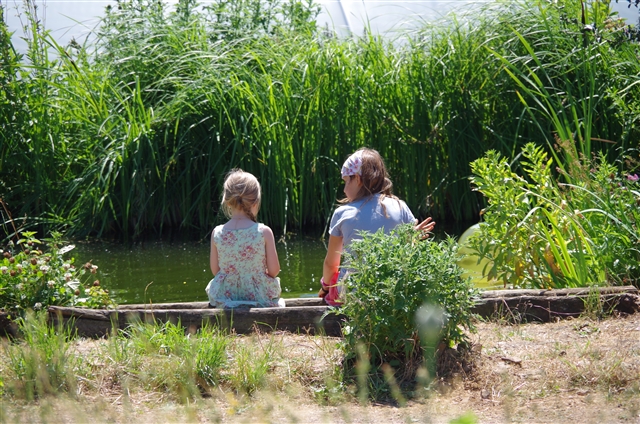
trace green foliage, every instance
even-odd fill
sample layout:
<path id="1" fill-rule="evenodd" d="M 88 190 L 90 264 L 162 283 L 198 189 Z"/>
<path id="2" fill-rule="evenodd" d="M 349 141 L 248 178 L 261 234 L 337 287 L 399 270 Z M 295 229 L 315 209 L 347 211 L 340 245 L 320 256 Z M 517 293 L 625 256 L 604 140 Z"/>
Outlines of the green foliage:
<path id="1" fill-rule="evenodd" d="M 2 256 L 0 260 L 0 307 L 14 317 L 24 316 L 26 310 L 46 310 L 50 305 L 81 306 L 93 308 L 114 306 L 108 293 L 95 277 L 98 267 L 89 262 L 77 268 L 73 258 L 66 259 L 65 255 L 74 248 L 74 245 L 64 245 L 60 233 L 53 233 L 52 238 L 44 241 L 36 239 L 34 232 L 23 232 L 17 242 L 10 241 L 4 249 L 0 249 Z"/>
<path id="2" fill-rule="evenodd" d="M 478 418 L 473 412 L 469 411 L 460 416 L 449 421 L 449 424 L 474 424 L 478 423 Z"/>
<path id="3" fill-rule="evenodd" d="M 606 112 L 612 110 L 617 98 L 611 95 L 611 90 L 625 92 L 628 87 L 616 87 L 615 82 L 617 78 L 616 55 L 626 56 L 628 45 L 618 46 L 618 50 L 612 48 L 624 27 L 623 23 L 615 21 L 610 15 L 611 11 L 605 2 L 564 2 L 559 9 L 539 6 L 541 20 L 537 25 L 538 34 L 531 36 L 531 30 L 507 24 L 513 34 L 512 49 L 497 51 L 487 47 L 503 64 L 505 72 L 516 82 L 516 93 L 532 123 L 539 128 L 549 147 L 555 145 L 555 139 L 576 141 L 565 146 L 565 157 L 559 156 L 551 149 L 557 166 L 565 170 L 572 156 L 591 157 L 592 152 L 610 150 L 606 143 L 613 143 L 620 138 L 618 122 L 610 120 Z M 625 150 L 630 144 L 622 137 L 620 147 Z M 591 25 L 592 33 L 588 29 L 587 24 Z"/>
<path id="4" fill-rule="evenodd" d="M 20 399 L 46 401 L 46 397 L 83 397 L 92 392 L 101 397 L 105 389 L 118 394 L 124 403 L 145 393 L 157 397 L 187 404 L 202 402 L 202 397 L 219 394 L 230 397 L 231 407 L 242 408 L 246 405 L 242 398 L 251 401 L 251 396 L 258 391 L 275 389 L 286 392 L 308 389 L 314 391 L 321 402 L 342 403 L 347 389 L 341 380 L 340 360 L 342 353 L 336 342 L 321 336 L 261 334 L 246 336 L 228 334 L 211 324 L 204 324 L 196 330 L 183 328 L 180 324 L 153 322 L 133 322 L 124 330 L 114 330 L 107 339 L 89 341 L 81 338 L 72 338 L 71 326 L 55 327 L 48 322 L 46 313 L 30 314 L 18 320 L 21 337 L 4 341 L 0 346 L 0 393 L 5 403 Z"/>
<path id="5" fill-rule="evenodd" d="M 7 382 L 7 391 L 15 396 L 31 400 L 46 394 L 56 394 L 61 391 L 72 392 L 75 387 L 75 368 L 79 363 L 79 359 L 69 351 L 70 347 L 68 342 L 72 336 L 71 329 L 62 327 L 56 328 L 47 323 L 47 313 L 29 314 L 17 321 L 23 339 L 13 344 L 7 345 L 4 349 L 9 360 L 7 366 L 9 372 Z"/>
<path id="6" fill-rule="evenodd" d="M 233 371 L 229 376 L 229 381 L 233 388 L 238 392 L 250 394 L 254 392 L 265 384 L 268 372 L 272 364 L 272 354 L 269 344 L 261 351 L 256 351 L 254 346 L 248 346 L 240 344 L 235 347 L 233 354 L 234 365 Z"/>
<path id="7" fill-rule="evenodd" d="M 9 163 L 10 142 L 6 138 L 18 133 L 21 128 L 23 101 L 22 97 L 26 95 L 24 83 L 19 76 L 20 64 L 22 57 L 15 52 L 11 43 L 11 36 L 4 18 L 5 8 L 0 6 L 0 85 L 2 89 L 0 93 L 0 128 L 3 128 L 0 132 L 0 175 L 5 175 L 4 169 Z M 15 183 L 14 179 L 8 180 L 3 177 L 0 181 L 0 192 L 4 192 Z M 14 174 L 13 178 L 19 177 Z"/>
<path id="8" fill-rule="evenodd" d="M 184 329 L 179 323 L 175 324 L 168 322 L 161 324 L 156 323 L 148 324 L 138 322 L 130 325 L 126 332 L 133 342 L 134 351 L 139 354 L 182 355 L 187 352 L 190 352 L 191 344 L 189 339 L 184 336 Z"/>
<path id="9" fill-rule="evenodd" d="M 132 376 L 146 387 L 171 393 L 183 402 L 188 402 L 199 395 L 199 391 L 225 383 L 238 393 L 251 394 L 266 385 L 268 372 L 274 367 L 274 351 L 277 347 L 273 339 L 257 347 L 252 343 L 235 340 L 212 325 L 206 324 L 192 334 L 185 335 L 185 329 L 178 323 L 147 323 L 137 322 L 132 324 L 125 330 L 111 335 L 109 342 L 110 356 L 114 364 L 122 368 L 118 374 L 122 376 Z"/>
<path id="10" fill-rule="evenodd" d="M 204 325 L 198 332 L 198 340 L 195 358 L 195 364 L 197 376 L 206 384 L 210 386 L 215 386 L 221 379 L 221 370 L 225 367 L 227 359 L 226 349 L 230 341 L 214 327 L 210 325 Z"/>
<path id="11" fill-rule="evenodd" d="M 439 243 L 430 239 L 422 241 L 410 225 L 398 227 L 388 236 L 382 230 L 372 234 L 363 234 L 363 239 L 352 244 L 351 253 L 347 259 L 348 266 L 353 269 L 345 282 L 346 295 L 345 304 L 336 312 L 346 315 L 348 322 L 344 328 L 345 341 L 349 355 L 355 356 L 359 345 L 363 346 L 361 355 L 367 355 L 371 363 L 376 367 L 385 362 L 393 364 L 398 361 L 409 361 L 421 354 L 416 317 L 417 310 L 424 304 L 439 305 L 444 312 L 443 328 L 439 329 L 441 339 L 449 346 L 465 340 L 464 328 L 473 329 L 471 309 L 475 292 L 468 281 L 461 277 L 462 271 L 457 265 L 457 245 L 451 238 Z"/>
<path id="12" fill-rule="evenodd" d="M 260 178 L 270 207 L 262 208 L 259 219 L 276 228 L 322 226 L 330 216 L 340 186 L 339 165 L 347 154 L 364 145 L 378 149 L 386 160 L 398 195 L 420 216 L 431 215 L 437 219 L 474 220 L 482 207 L 482 198 L 468 189 L 469 164 L 491 148 L 511 158 L 526 141 L 551 142 L 553 133 L 576 136 L 578 153 L 603 151 L 611 161 L 617 147 L 624 152 L 639 136 L 640 87 L 635 46 L 623 41 L 624 28 L 609 16 L 602 2 L 585 3 L 585 20 L 596 23 L 595 32 L 585 32 L 579 2 L 531 0 L 486 6 L 470 20 L 454 20 L 443 25 L 429 25 L 395 45 L 371 34 L 341 39 L 316 27 L 317 5 L 301 0 L 217 0 L 200 7 L 192 0 L 181 0 L 171 9 L 166 3 L 147 0 L 122 0 L 109 7 L 94 44 L 61 46 L 42 27 L 35 9 L 27 9 L 29 51 L 23 59 L 14 52 L 5 24 L 0 31 L 1 79 L 0 108 L 0 187 L 4 201 L 16 216 L 25 217 L 25 229 L 65 227 L 72 236 L 108 235 L 130 240 L 170 227 L 202 237 L 219 218 L 220 181 L 231 167 L 242 167 Z M 564 155 L 556 165 L 566 170 Z M 617 141 L 616 147 L 598 140 Z"/>
<path id="13" fill-rule="evenodd" d="M 473 185 L 488 199 L 488 206 L 483 215 L 485 223 L 471 239 L 471 246 L 491 262 L 490 269 L 484 270 L 487 276 L 501 280 L 507 287 L 547 288 L 580 287 L 634 281 L 639 277 L 638 262 L 640 258 L 640 234 L 638 230 L 640 193 L 635 173 L 624 176 L 602 156 L 593 162 L 572 154 L 572 144 L 559 142 L 559 148 L 568 156 L 567 169 L 554 176 L 554 159 L 549 159 L 543 148 L 528 143 L 523 149 L 520 167 L 525 176 L 518 175 L 505 158 L 493 151 L 471 164 L 474 174 L 471 178 Z M 638 160 L 631 155 L 626 162 L 637 167 Z M 560 183 L 560 177 L 572 183 Z"/>

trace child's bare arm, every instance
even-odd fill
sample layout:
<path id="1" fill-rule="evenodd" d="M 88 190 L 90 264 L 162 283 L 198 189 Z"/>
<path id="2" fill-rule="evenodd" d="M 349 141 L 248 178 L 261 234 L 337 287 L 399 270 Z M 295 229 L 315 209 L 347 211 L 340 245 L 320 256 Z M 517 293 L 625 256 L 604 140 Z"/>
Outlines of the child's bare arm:
<path id="1" fill-rule="evenodd" d="M 272 277 L 276 277 L 280 271 L 280 267 L 275 244 L 275 239 L 272 231 L 269 227 L 265 226 L 263 228 L 263 234 L 265 242 L 265 246 L 267 267 L 267 274 Z"/>
<path id="2" fill-rule="evenodd" d="M 339 271 L 339 269 L 343 247 L 343 237 L 334 236 L 330 236 L 329 240 L 327 253 L 323 265 L 323 279 L 325 284 L 329 284 L 334 274 Z"/>
<path id="3" fill-rule="evenodd" d="M 213 233 L 211 239 L 210 261 L 210 268 L 213 273 L 214 277 L 220 270 L 218 259 L 218 253 L 217 248 L 214 242 Z"/>

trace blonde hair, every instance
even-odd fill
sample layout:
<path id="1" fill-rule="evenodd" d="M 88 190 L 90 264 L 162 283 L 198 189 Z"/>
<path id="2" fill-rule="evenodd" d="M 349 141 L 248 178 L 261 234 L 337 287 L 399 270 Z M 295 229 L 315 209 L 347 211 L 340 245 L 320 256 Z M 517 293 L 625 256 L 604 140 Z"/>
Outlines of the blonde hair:
<path id="1" fill-rule="evenodd" d="M 252 221 L 257 222 L 252 212 L 252 208 L 257 204 L 259 210 L 261 199 L 261 189 L 260 184 L 255 176 L 238 168 L 230 170 L 224 181 L 223 190 L 222 207 L 225 214 L 228 218 L 232 218 L 233 210 L 239 210 L 245 213 Z"/>

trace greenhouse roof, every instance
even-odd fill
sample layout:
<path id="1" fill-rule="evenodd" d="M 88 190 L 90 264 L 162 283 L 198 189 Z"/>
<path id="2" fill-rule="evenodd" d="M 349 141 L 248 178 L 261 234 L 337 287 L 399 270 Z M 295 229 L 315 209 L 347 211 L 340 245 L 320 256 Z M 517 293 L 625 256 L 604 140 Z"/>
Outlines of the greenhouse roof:
<path id="1" fill-rule="evenodd" d="M 321 12 L 318 18 L 320 25 L 333 29 L 340 35 L 362 35 L 367 27 L 375 34 L 393 35 L 403 31 L 415 29 L 427 23 L 433 23 L 443 19 L 452 12 L 459 14 L 467 12 L 475 7 L 494 2 L 491 0 L 319 0 L 315 3 L 321 6 Z M 107 5 L 116 4 L 116 0 L 30 0 L 39 7 L 39 17 L 58 42 L 64 45 L 72 39 L 82 40 L 94 29 Z M 14 43 L 17 50 L 24 52 L 27 48 L 22 38 L 22 25 L 16 11 L 21 1 L 15 0 L 1 5 L 7 9 L 5 15 L 10 31 L 14 32 Z M 611 1 L 612 7 L 628 20 L 638 21 L 638 11 L 634 8 L 628 9 L 626 0 L 618 3 Z M 198 4 L 205 4 L 212 0 L 199 0 Z M 170 0 L 166 3 L 176 3 L 176 0 Z"/>

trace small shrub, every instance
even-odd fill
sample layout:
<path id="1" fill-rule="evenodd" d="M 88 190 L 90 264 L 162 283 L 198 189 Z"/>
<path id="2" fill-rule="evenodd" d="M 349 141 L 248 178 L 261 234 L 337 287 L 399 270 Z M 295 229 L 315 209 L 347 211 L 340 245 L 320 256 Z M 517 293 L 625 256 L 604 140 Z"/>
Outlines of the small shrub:
<path id="1" fill-rule="evenodd" d="M 362 240 L 353 244 L 351 255 L 346 258 L 349 267 L 353 269 L 345 281 L 346 289 L 345 305 L 335 312 L 346 315 L 348 321 L 344 328 L 347 355 L 354 358 L 360 344 L 365 351 L 359 355 L 368 356 L 374 370 L 387 361 L 393 367 L 417 357 L 422 353 L 415 319 L 418 309 L 425 304 L 438 305 L 444 312 L 444 324 L 440 331 L 440 339 L 450 346 L 465 340 L 464 328 L 473 329 L 471 309 L 475 292 L 468 279 L 462 279 L 462 271 L 457 264 L 457 244 L 450 238 L 444 241 L 422 240 L 410 225 L 398 227 L 389 236 L 380 231 L 373 234 L 365 233 Z"/>
<path id="2" fill-rule="evenodd" d="M 0 308 L 6 311 L 13 317 L 22 317 L 27 310 L 46 310 L 49 305 L 96 307 L 111 307 L 113 303 L 107 290 L 103 289 L 95 275 L 99 267 L 89 262 L 76 268 L 73 258 L 66 259 L 64 255 L 73 249 L 75 245 L 63 245 L 60 233 L 54 233 L 52 239 L 45 242 L 36 239 L 33 232 L 23 232 L 20 239 L 14 244 L 11 240 L 4 249 L 0 249 Z"/>

